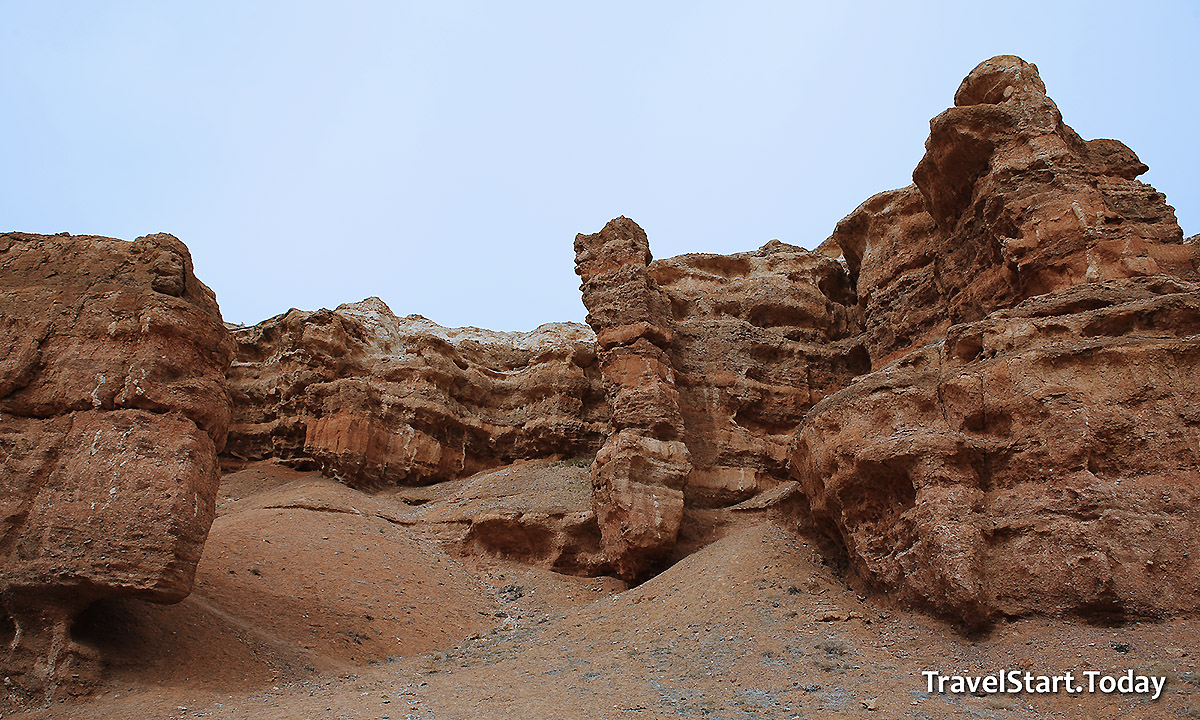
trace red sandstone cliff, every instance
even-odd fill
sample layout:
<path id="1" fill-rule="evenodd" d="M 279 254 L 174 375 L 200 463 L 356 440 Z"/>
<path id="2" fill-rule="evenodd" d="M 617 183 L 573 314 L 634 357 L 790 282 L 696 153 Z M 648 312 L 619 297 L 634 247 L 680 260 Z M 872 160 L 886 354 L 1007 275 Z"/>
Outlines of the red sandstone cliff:
<path id="1" fill-rule="evenodd" d="M 1191 550 L 1200 540 L 1200 397 L 1200 286 L 1197 236 L 1185 241 L 1163 194 L 1135 179 L 1147 168 L 1117 140 L 1083 140 L 1064 123 L 1032 64 L 1004 55 L 982 63 L 962 82 L 953 107 L 936 117 L 912 186 L 875 195 L 846 217 L 816 252 L 772 241 L 755 252 L 653 259 L 645 232 L 625 217 L 574 241 L 589 325 L 553 324 L 526 334 L 443 328 L 417 315 L 398 319 L 378 298 L 315 312 L 292 311 L 249 328 L 223 328 L 213 294 L 194 277 L 186 247 L 168 235 L 128 242 L 91 237 L 0 235 L 0 327 L 13 341 L 0 349 L 0 629 L 6 672 L 19 693 L 49 697 L 63 677 L 94 675 L 97 658 L 69 638 L 69 623 L 91 601 L 120 594 L 170 603 L 186 595 L 211 521 L 221 446 L 231 461 L 272 458 L 315 467 L 353 487 L 390 491 L 406 508 L 377 517 L 396 527 L 418 524 L 461 552 L 484 552 L 576 573 L 612 572 L 641 581 L 712 536 L 694 517 L 718 507 L 764 507 L 790 496 L 805 532 L 821 532 L 860 586 L 981 628 L 1001 617 L 1070 613 L 1105 621 L 1196 612 L 1200 570 Z M 572 463 L 515 465 L 527 486 L 512 485 L 508 469 L 469 477 L 522 459 L 574 459 Z M 444 497 L 410 486 L 453 480 Z M 263 509 L 305 510 L 303 503 Z"/>
<path id="2" fill-rule="evenodd" d="M 607 431 L 608 410 L 600 394 L 593 335 L 587 328 L 569 323 L 545 325 L 528 333 L 503 333 L 472 328 L 446 329 L 419 316 L 396 317 L 381 300 L 374 299 L 313 312 L 294 310 L 254 326 L 232 329 L 238 347 L 229 379 L 235 410 L 227 454 L 243 459 L 282 458 L 299 465 L 314 465 L 351 485 L 361 487 L 425 483 L 465 476 L 519 459 L 592 455 Z"/>
<path id="3" fill-rule="evenodd" d="M 870 367 L 860 342 L 861 318 L 845 267 L 827 256 L 773 241 L 757 251 L 730 255 L 688 255 L 652 262 L 646 235 L 633 221 L 619 217 L 597 234 L 576 237 L 576 257 L 589 322 L 597 333 L 602 371 L 613 410 L 613 432 L 593 467 L 594 503 L 610 562 L 621 576 L 635 580 L 655 571 L 672 554 L 687 507 L 727 506 L 743 501 L 786 480 L 786 458 L 790 437 L 812 405 Z"/>
<path id="4" fill-rule="evenodd" d="M 1196 243 L 1186 243 L 1163 194 L 1133 179 L 1147 169 L 1130 150 L 1115 140 L 1082 141 L 1062 120 L 1032 64 L 1004 55 L 982 63 L 963 81 L 952 108 L 933 119 L 926 154 L 914 172 L 915 186 L 874 196 L 839 224 L 827 247 L 839 246 L 856 284 L 875 370 L 812 408 L 796 438 L 789 470 L 802 485 L 816 521 L 844 548 L 854 573 L 868 585 L 979 627 L 997 617 L 1069 612 L 1107 619 L 1195 611 L 1200 569 L 1188 552 L 1200 533 L 1200 442 L 1192 397 L 1200 375 Z"/>

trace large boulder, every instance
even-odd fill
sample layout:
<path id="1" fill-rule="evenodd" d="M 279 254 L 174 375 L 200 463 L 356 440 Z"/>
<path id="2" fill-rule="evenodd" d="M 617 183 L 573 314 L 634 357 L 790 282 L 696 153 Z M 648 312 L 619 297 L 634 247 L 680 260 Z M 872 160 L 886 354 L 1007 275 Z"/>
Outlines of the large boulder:
<path id="1" fill-rule="evenodd" d="M 291 311 L 253 326 L 232 328 L 238 351 L 229 378 L 235 417 L 226 454 L 245 460 L 280 458 L 300 467 L 311 465 L 357 488 L 404 484 L 422 484 L 466 476 L 520 459 L 593 455 L 606 435 L 608 411 L 600 387 L 594 336 L 587 327 L 570 323 L 547 324 L 527 333 L 445 328 L 420 316 L 398 317 L 377 297 L 330 310 Z"/>
<path id="2" fill-rule="evenodd" d="M 75 615 L 96 599 L 124 595 L 160 602 L 177 602 L 190 592 L 197 563 L 213 517 L 218 482 L 217 453 L 224 444 L 231 416 L 224 376 L 233 351 L 213 293 L 194 276 L 188 248 L 171 235 L 152 235 L 131 242 L 98 237 L 0 234 L 0 327 L 9 342 L 0 347 L 0 634 L 5 634 L 3 665 L 10 697 L 48 700 L 62 683 L 86 684 L 98 669 L 92 652 L 72 642 L 68 628 Z"/>

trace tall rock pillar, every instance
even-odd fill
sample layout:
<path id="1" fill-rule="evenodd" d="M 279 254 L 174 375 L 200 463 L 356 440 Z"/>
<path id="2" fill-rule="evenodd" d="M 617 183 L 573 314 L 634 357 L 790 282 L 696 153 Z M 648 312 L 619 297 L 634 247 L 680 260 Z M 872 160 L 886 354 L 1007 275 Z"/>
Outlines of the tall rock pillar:
<path id="1" fill-rule="evenodd" d="M 621 217 L 609 222 L 600 233 L 575 237 L 576 269 L 582 280 L 583 301 L 589 312 L 587 320 L 597 334 L 603 380 L 613 412 L 611 432 L 591 468 L 594 504 L 606 557 L 616 573 L 627 580 L 640 580 L 651 574 L 674 547 L 683 515 L 685 482 L 692 469 L 689 452 L 682 439 L 683 427 L 674 372 L 666 350 L 670 342 L 669 310 L 647 269 L 651 258 L 646 234 L 634 221 Z"/>

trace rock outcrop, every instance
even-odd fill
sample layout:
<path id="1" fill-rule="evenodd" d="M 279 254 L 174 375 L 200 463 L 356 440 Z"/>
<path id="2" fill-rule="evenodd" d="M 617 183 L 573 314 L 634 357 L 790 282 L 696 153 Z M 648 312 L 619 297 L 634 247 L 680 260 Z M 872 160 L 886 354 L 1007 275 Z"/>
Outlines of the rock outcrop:
<path id="1" fill-rule="evenodd" d="M 646 234 L 633 221 L 623 217 L 609 222 L 599 234 L 575 238 L 576 270 L 581 277 L 584 302 L 589 311 L 588 321 L 597 334 L 603 378 L 612 411 L 612 432 L 597 455 L 591 471 L 595 512 L 600 529 L 603 549 L 617 574 L 629 579 L 645 578 L 674 546 L 683 515 L 684 486 L 692 465 L 687 447 L 682 440 L 683 425 L 674 373 L 665 351 L 671 342 L 666 301 L 648 275 L 647 266 L 651 258 Z"/>
<path id="2" fill-rule="evenodd" d="M 396 487 L 378 495 L 382 499 L 399 501 L 405 504 L 388 519 L 395 524 L 420 527 L 425 534 L 438 538 L 446 549 L 468 556 L 491 556 L 549 568 L 561 573 L 576 575 L 600 575 L 608 571 L 600 547 L 600 532 L 592 506 L 592 489 L 589 470 L 590 460 L 579 458 L 565 461 L 539 460 L 518 462 L 466 478 L 421 487 Z"/>
<path id="3" fill-rule="evenodd" d="M 60 685 L 85 684 L 98 670 L 93 653 L 70 638 L 70 621 L 92 601 L 110 596 L 132 596 L 169 604 L 187 596 L 213 516 L 218 482 L 217 453 L 224 443 L 231 415 L 224 377 L 233 351 L 213 293 L 195 278 L 187 248 L 171 235 L 149 235 L 132 242 L 97 237 L 0 234 L 0 327 L 7 341 L 0 349 L 0 599 L 0 623 L 6 691 L 16 699 L 50 698 Z"/>
<path id="4" fill-rule="evenodd" d="M 280 458 L 299 466 L 313 465 L 355 487 L 426 483 L 465 476 L 523 458 L 570 457 L 594 454 L 607 432 L 608 407 L 603 403 L 592 332 L 576 323 L 547 324 L 529 333 L 503 333 L 471 328 L 447 329 L 416 315 L 398 319 L 377 297 L 315 313 L 294 310 L 251 327 L 233 328 L 238 351 L 229 378 L 235 413 L 227 454 L 246 460 Z"/>
<path id="5" fill-rule="evenodd" d="M 646 235 L 631 219 L 617 218 L 595 235 L 578 235 L 574 246 L 589 323 L 597 332 L 603 376 L 613 410 L 613 431 L 593 466 L 594 504 L 609 559 L 620 576 L 635 580 L 653 571 L 674 548 L 685 507 L 711 507 L 736 504 L 785 480 L 789 438 L 813 404 L 869 368 L 869 359 L 861 346 L 859 313 L 846 269 L 830 257 L 774 241 L 757 251 L 726 256 L 694 254 L 652 262 Z"/>
<path id="6" fill-rule="evenodd" d="M 1196 411 L 1200 381 L 1200 286 L 1158 277 L 1083 285 L 1033 299 L 981 321 L 951 327 L 945 339 L 908 354 L 815 407 L 798 438 L 792 463 L 811 499 L 813 514 L 832 525 L 858 574 L 906 599 L 977 626 L 1001 616 L 1071 612 L 1108 619 L 1196 610 L 1200 563 L 1188 555 L 1200 539 L 1200 415 Z"/>
<path id="7" fill-rule="evenodd" d="M 841 264 L 820 254 L 773 240 L 759 250 L 729 255 L 693 254 L 652 261 L 647 272 L 670 308 L 670 342 L 666 351 L 676 378 L 684 438 L 694 465 L 684 488 L 688 507 L 715 507 L 736 504 L 770 488 L 787 477 L 786 462 L 791 436 L 813 404 L 870 369 L 870 360 L 861 345 L 861 320 L 847 273 Z"/>
<path id="8" fill-rule="evenodd" d="M 963 82 L 955 96 L 955 105 L 933 119 L 925 155 L 914 172 L 915 186 L 874 196 L 839 224 L 831 240 L 841 248 L 865 310 L 871 356 L 877 364 L 943 333 L 950 324 L 980 320 L 993 310 L 1011 307 L 1024 299 L 1086 282 L 1161 274 L 1195 278 L 1195 252 L 1181 243 L 1182 233 L 1163 194 L 1134 179 L 1148 169 L 1128 147 L 1113 139 L 1085 141 L 1066 125 L 1033 66 L 1013 56 L 1000 56 L 980 64 Z"/>
<path id="9" fill-rule="evenodd" d="M 932 120 L 927 152 L 914 173 L 915 186 L 874 196 L 841 222 L 825 248 L 840 248 L 857 292 L 874 371 L 813 407 L 795 440 L 790 470 L 803 486 L 815 521 L 845 548 L 851 567 L 865 583 L 979 627 L 998 617 L 1067 612 L 1103 619 L 1194 611 L 1199 571 L 1188 551 L 1200 534 L 1197 416 L 1193 409 L 1200 345 L 1195 243 L 1186 242 L 1162 193 L 1133 179 L 1147 169 L 1130 150 L 1115 140 L 1082 141 L 1063 121 L 1032 65 L 1007 55 L 984 62 L 963 81 L 953 107 Z"/>

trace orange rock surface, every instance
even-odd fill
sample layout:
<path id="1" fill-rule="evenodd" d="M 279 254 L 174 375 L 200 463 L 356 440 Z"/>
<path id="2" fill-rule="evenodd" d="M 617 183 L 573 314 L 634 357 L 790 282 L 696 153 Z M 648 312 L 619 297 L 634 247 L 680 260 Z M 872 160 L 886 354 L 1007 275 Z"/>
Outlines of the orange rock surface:
<path id="1" fill-rule="evenodd" d="M 634 580 L 656 570 L 672 553 L 687 509 L 733 505 L 771 488 L 785 478 L 789 438 L 812 405 L 870 366 L 859 339 L 859 313 L 846 269 L 827 256 L 773 241 L 757 251 L 726 256 L 697 254 L 652 261 L 646 234 L 632 220 L 618 217 L 597 234 L 576 237 L 576 256 L 589 323 L 597 333 L 603 375 L 613 413 L 613 430 L 593 467 L 594 503 L 609 559 L 620 576 Z"/>

